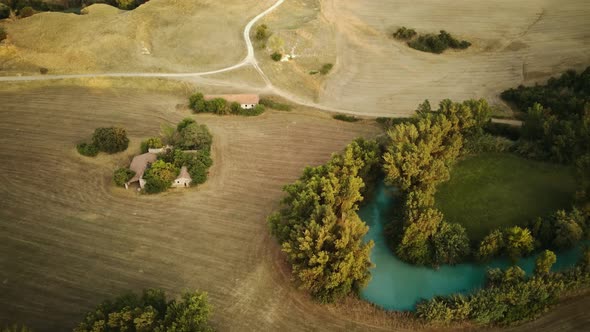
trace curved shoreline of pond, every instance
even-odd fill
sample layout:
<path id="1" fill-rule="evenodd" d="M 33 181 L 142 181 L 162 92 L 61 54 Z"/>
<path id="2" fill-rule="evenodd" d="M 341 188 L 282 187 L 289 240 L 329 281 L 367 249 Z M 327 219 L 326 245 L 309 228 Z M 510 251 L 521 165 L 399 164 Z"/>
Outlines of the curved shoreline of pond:
<path id="1" fill-rule="evenodd" d="M 371 271 L 372 278 L 365 289 L 360 292 L 362 298 L 387 310 L 408 311 L 414 311 L 417 303 L 423 299 L 429 299 L 433 297 L 458 293 L 466 294 L 475 291 L 483 286 L 487 268 L 505 268 L 510 265 L 508 259 L 496 259 L 486 264 L 465 263 L 452 266 L 444 265 L 436 269 L 408 264 L 395 257 L 387 245 L 383 232 L 383 228 L 387 222 L 388 207 L 392 205 L 393 196 L 391 190 L 384 185 L 383 181 L 379 181 L 375 187 L 375 195 L 363 205 L 359 212 L 359 216 L 370 227 L 365 239 L 366 241 L 373 240 L 375 245 L 371 253 L 371 260 L 375 266 Z M 557 261 L 552 270 L 561 270 L 575 265 L 581 254 L 581 247 L 557 253 Z M 533 272 L 535 256 L 531 256 L 520 260 L 517 265 L 529 274 Z"/>

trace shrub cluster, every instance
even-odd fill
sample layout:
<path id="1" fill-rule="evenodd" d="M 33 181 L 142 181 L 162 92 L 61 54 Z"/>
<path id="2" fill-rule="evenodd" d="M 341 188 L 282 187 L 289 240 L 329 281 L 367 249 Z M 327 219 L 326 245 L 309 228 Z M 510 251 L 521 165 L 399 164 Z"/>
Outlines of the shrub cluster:
<path id="1" fill-rule="evenodd" d="M 92 144 L 98 151 L 105 152 L 111 154 L 123 151 L 127 149 L 129 142 L 125 129 L 117 127 L 106 127 L 104 128 L 97 128 L 94 133 L 92 137 Z"/>
<path id="2" fill-rule="evenodd" d="M 116 170 L 115 170 L 113 179 L 116 185 L 122 187 L 134 176 L 135 176 L 135 172 L 131 170 L 128 168 L 120 168 Z"/>
<path id="3" fill-rule="evenodd" d="M 291 105 L 280 103 L 268 98 L 261 98 L 259 103 L 265 107 L 271 108 L 275 110 L 286 111 L 291 111 L 292 108 Z"/>
<path id="4" fill-rule="evenodd" d="M 334 65 L 330 63 L 323 64 L 319 71 L 320 74 L 322 75 L 326 75 L 332 70 Z"/>
<path id="5" fill-rule="evenodd" d="M 229 114 L 247 116 L 256 116 L 264 113 L 265 109 L 263 105 L 259 104 L 250 109 L 243 109 L 239 103 L 235 102 L 231 103 L 222 98 L 217 98 L 209 100 L 205 100 L 203 93 L 196 93 L 189 97 L 189 107 L 196 113 L 212 113 L 220 115 L 227 115 Z"/>
<path id="6" fill-rule="evenodd" d="M 18 11 L 20 18 L 26 18 L 31 16 L 35 14 L 35 12 L 33 8 L 29 6 L 25 6 L 27 7 L 24 7 Z"/>
<path id="7" fill-rule="evenodd" d="M 271 54 L 271 59 L 275 61 L 276 62 L 280 61 L 281 60 L 283 55 L 282 54 L 278 52 L 275 52 Z"/>
<path id="8" fill-rule="evenodd" d="M 256 29 L 255 38 L 259 41 L 264 41 L 268 39 L 270 37 L 271 33 L 269 30 L 268 26 L 265 24 L 261 24 L 263 25 L 258 25 Z"/>
<path id="9" fill-rule="evenodd" d="M 360 290 L 368 281 L 370 277 L 369 269 L 372 265 L 369 256 L 373 242 L 365 243 L 363 239 L 369 228 L 356 214 L 365 183 L 364 179 L 368 181 L 378 172 L 380 152 L 377 142 L 358 139 L 346 147 L 344 153 L 334 155 L 327 164 L 313 168 L 306 168 L 302 177 L 295 183 L 285 186 L 284 190 L 287 195 L 282 202 L 280 211 L 272 215 L 268 219 L 272 233 L 278 240 L 292 267 L 293 275 L 301 287 L 309 291 L 313 297 L 322 302 L 331 302 L 349 294 Z"/>
<path id="10" fill-rule="evenodd" d="M 493 122 L 489 122 L 484 128 L 485 132 L 491 135 L 504 137 L 508 139 L 513 141 L 517 141 L 521 136 L 521 129 L 519 126 L 509 125 L 511 124 Z"/>
<path id="11" fill-rule="evenodd" d="M 161 155 L 160 158 L 180 169 L 182 166 L 186 166 L 194 184 L 201 184 L 205 182 L 208 174 L 208 170 L 212 165 L 212 161 L 209 149 L 202 149 L 195 152 L 185 152 L 179 149 L 173 149 Z"/>
<path id="12" fill-rule="evenodd" d="M 393 33 L 393 37 L 397 39 L 407 40 L 410 39 L 414 38 L 417 34 L 417 33 L 414 29 L 408 28 L 402 26 L 402 27 L 397 30 Z"/>
<path id="13" fill-rule="evenodd" d="M 84 156 L 92 157 L 96 156 L 99 152 L 98 148 L 95 145 L 86 143 L 87 142 L 84 142 L 77 145 L 76 148 L 78 152 L 79 153 Z"/>
<path id="14" fill-rule="evenodd" d="M 186 292 L 177 300 L 167 300 L 164 291 L 157 289 L 145 289 L 140 297 L 134 293 L 127 293 L 112 300 L 108 300 L 97 306 L 95 310 L 88 313 L 74 330 L 74 332 L 117 331 L 152 331 L 156 332 L 175 331 L 199 332 L 214 331 L 209 324 L 211 308 L 208 302 L 207 294 L 202 292 Z"/>
<path id="15" fill-rule="evenodd" d="M 159 193 L 164 191 L 170 188 L 173 182 L 177 177 L 179 173 L 179 168 L 174 165 L 174 164 L 166 162 L 160 159 L 149 165 L 144 174 L 144 178 L 146 181 L 144 191 L 149 194 Z"/>
<path id="16" fill-rule="evenodd" d="M 465 140 L 463 148 L 464 153 L 469 154 L 476 154 L 488 152 L 508 152 L 513 150 L 516 142 L 505 137 L 497 136 L 485 133 L 472 136 L 467 140 Z"/>
<path id="17" fill-rule="evenodd" d="M 146 153 L 151 149 L 158 149 L 164 147 L 163 140 L 159 137 L 153 137 L 141 142 L 140 149 L 142 153 Z"/>
<path id="18" fill-rule="evenodd" d="M 360 119 L 354 116 L 352 116 L 344 114 L 337 114 L 332 116 L 334 117 L 332 118 L 339 120 L 347 122 L 356 122 L 360 120 Z"/>
<path id="19" fill-rule="evenodd" d="M 514 226 L 503 230 L 493 230 L 480 242 L 476 256 L 481 261 L 487 261 L 492 258 L 501 255 L 506 255 L 512 259 L 512 261 L 516 261 L 521 257 L 530 254 L 534 248 L 535 240 L 531 232 L 528 228 L 522 228 L 518 226 Z"/>
<path id="20" fill-rule="evenodd" d="M 459 40 L 455 38 L 449 33 L 444 30 L 441 30 L 438 35 L 432 34 L 418 35 L 414 29 L 410 29 L 405 27 L 400 27 L 393 35 L 394 38 L 402 40 L 407 40 L 407 44 L 412 48 L 425 52 L 428 52 L 438 54 L 442 53 L 449 48 L 456 49 L 465 49 L 472 45 L 470 42 L 463 40 Z"/>
<path id="21" fill-rule="evenodd" d="M 442 29 L 438 35 L 430 34 L 425 35 L 421 35 L 417 38 L 408 42 L 408 46 L 415 49 L 420 51 L 433 53 L 438 54 L 443 53 L 446 49 L 450 48 L 455 49 L 465 49 L 472 45 L 470 42 L 463 40 L 461 41 L 456 39 L 450 34 L 443 30 Z"/>
<path id="22" fill-rule="evenodd" d="M 555 303 L 563 291 L 572 290 L 590 286 L 590 251 L 586 250 L 577 266 L 564 272 L 549 272 L 556 259 L 555 254 L 549 251 L 543 252 L 536 260 L 535 274 L 531 277 L 527 278 L 524 271 L 517 266 L 510 267 L 504 271 L 493 269 L 488 271 L 486 287 L 468 296 L 456 295 L 444 297 L 436 297 L 418 304 L 416 314 L 427 321 L 441 323 L 457 322 L 469 320 L 481 325 L 494 324 L 508 324 L 534 318 L 546 311 L 548 307 Z"/>

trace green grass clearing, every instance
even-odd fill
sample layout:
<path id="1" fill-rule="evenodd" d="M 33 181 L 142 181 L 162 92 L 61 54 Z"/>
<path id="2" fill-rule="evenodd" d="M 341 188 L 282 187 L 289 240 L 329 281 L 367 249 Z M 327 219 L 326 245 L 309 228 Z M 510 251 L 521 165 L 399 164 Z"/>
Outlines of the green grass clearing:
<path id="1" fill-rule="evenodd" d="M 565 166 L 525 159 L 512 154 L 494 153 L 487 153 L 471 157 L 457 163 L 451 173 L 451 180 L 437 187 L 436 206 L 445 214 L 445 220 L 462 224 L 466 229 L 471 239 L 479 242 L 490 230 L 515 225 L 522 225 L 533 218 L 546 215 L 560 209 L 570 208 L 576 186 L 573 171 Z"/>

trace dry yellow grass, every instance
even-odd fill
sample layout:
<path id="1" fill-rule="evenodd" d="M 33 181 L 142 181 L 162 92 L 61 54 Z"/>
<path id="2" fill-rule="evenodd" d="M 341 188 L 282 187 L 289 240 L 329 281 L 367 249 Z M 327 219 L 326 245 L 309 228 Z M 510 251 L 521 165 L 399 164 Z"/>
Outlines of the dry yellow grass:
<path id="1" fill-rule="evenodd" d="M 123 11 L 107 5 L 93 5 L 87 8 L 88 15 L 56 13 L 41 13 L 25 19 L 4 23 L 9 35 L 8 43 L 0 47 L 0 74 L 5 75 L 39 72 L 39 67 L 47 67 L 51 73 L 89 73 L 112 72 L 191 72 L 211 70 L 235 64 L 245 57 L 246 50 L 242 32 L 247 22 L 274 2 L 270 0 L 226 0 L 222 2 L 211 0 L 153 0 L 131 11 Z"/>
<path id="2" fill-rule="evenodd" d="M 317 101 L 325 77 L 319 74 L 310 75 L 310 71 L 318 71 L 324 63 L 336 63 L 336 45 L 333 28 L 321 13 L 321 0 L 294 0 L 286 2 L 275 11 L 263 19 L 261 23 L 267 24 L 272 33 L 265 49 L 257 48 L 257 57 L 262 69 L 275 86 L 313 101 Z M 269 56 L 275 51 L 296 56 L 293 60 L 285 62 L 275 62 Z M 278 49 L 273 48 L 277 39 L 282 41 L 282 46 Z"/>
<path id="3" fill-rule="evenodd" d="M 462 99 L 483 97 L 498 103 L 497 96 L 502 90 L 522 83 L 529 84 L 572 68 L 580 69 L 590 64 L 590 19 L 590 6 L 583 0 L 550 1 L 542 0 L 510 1 L 461 0 L 452 2 L 417 0 L 387 1 L 345 1 L 325 0 L 322 7 L 325 15 L 336 28 L 338 47 L 338 65 L 320 95 L 320 102 L 328 106 L 386 115 L 411 113 L 420 102 L 427 98 L 436 103 L 442 98 Z M 420 32 L 434 32 L 444 29 L 461 38 L 471 41 L 474 45 L 466 51 L 452 51 L 439 55 L 416 51 L 389 36 L 399 26 L 413 27 Z"/>

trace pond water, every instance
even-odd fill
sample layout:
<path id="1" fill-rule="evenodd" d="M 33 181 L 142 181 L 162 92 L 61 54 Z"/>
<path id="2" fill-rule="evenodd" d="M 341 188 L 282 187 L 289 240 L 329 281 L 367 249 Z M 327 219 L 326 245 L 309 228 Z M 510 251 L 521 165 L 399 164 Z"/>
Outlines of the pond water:
<path id="1" fill-rule="evenodd" d="M 459 293 L 465 294 L 482 287 L 484 283 L 486 270 L 490 267 L 497 267 L 504 268 L 509 266 L 509 261 L 505 259 L 498 259 L 484 265 L 472 264 L 461 264 L 453 266 L 442 266 L 437 269 L 415 266 L 405 263 L 395 257 L 387 245 L 383 232 L 383 228 L 389 221 L 390 209 L 394 198 L 392 189 L 381 183 L 376 188 L 375 195 L 360 209 L 359 214 L 362 220 L 366 222 L 370 228 L 366 236 L 366 241 L 372 240 L 376 243 L 371 254 L 371 260 L 376 266 L 371 270 L 372 278 L 368 285 L 361 293 L 362 298 L 388 310 L 397 310 L 401 311 L 414 310 L 416 303 L 423 299 L 429 299 L 435 296 Z M 581 254 L 581 249 L 577 248 L 567 251 L 557 253 L 557 261 L 552 270 L 558 270 L 574 266 Z M 535 256 L 519 260 L 518 265 L 529 274 L 533 272 Z"/>

